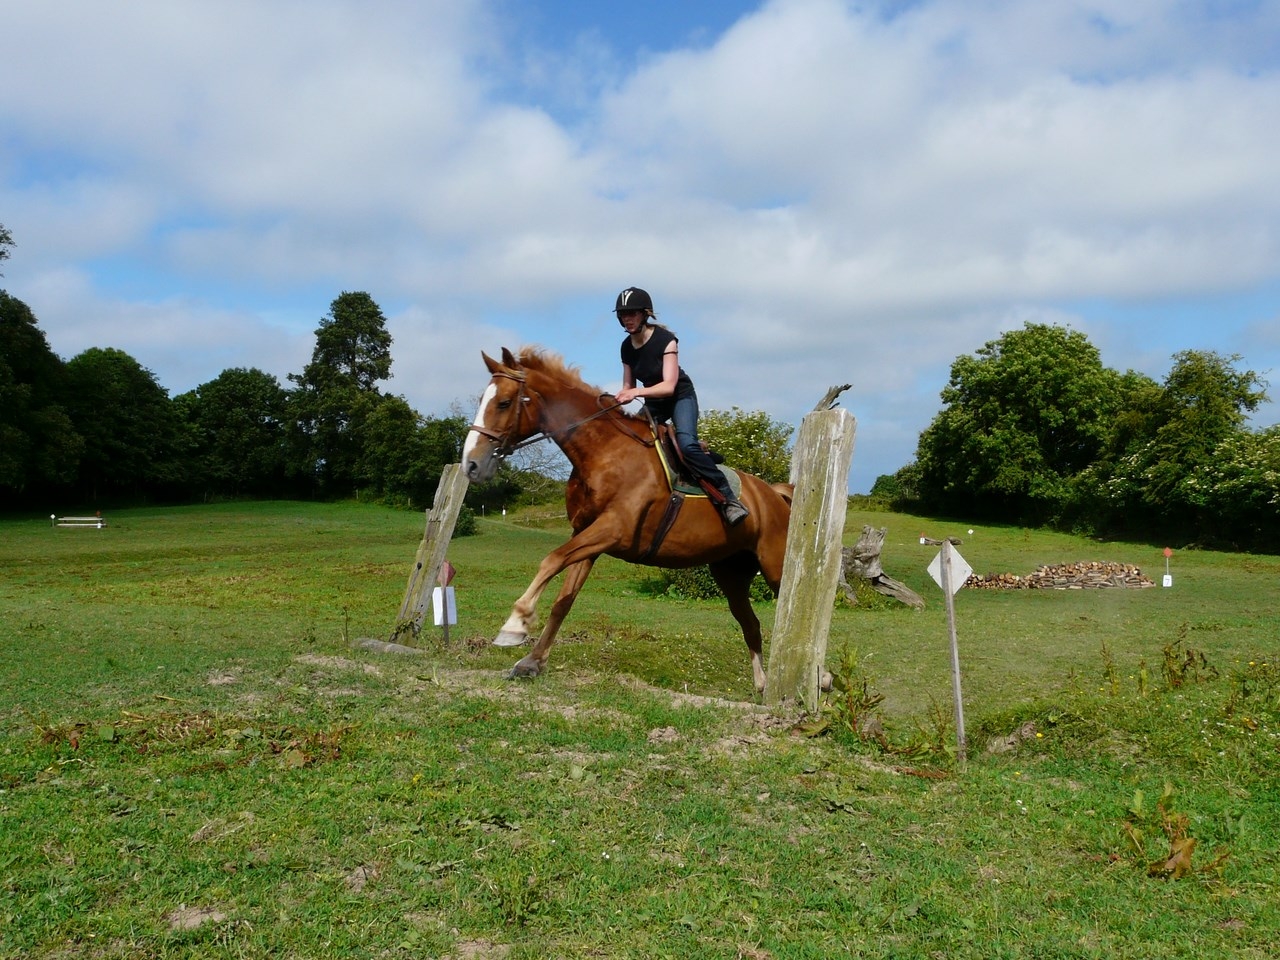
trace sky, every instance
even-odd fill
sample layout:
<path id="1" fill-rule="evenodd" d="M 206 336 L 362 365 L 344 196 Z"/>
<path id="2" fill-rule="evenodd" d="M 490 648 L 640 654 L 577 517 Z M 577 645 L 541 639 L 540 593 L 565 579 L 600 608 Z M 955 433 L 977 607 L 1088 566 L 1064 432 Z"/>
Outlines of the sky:
<path id="1" fill-rule="evenodd" d="M 233 367 L 255 367 L 285 380 L 309 362 L 316 329 L 342 291 L 367 291 L 383 309 L 392 338 L 393 378 L 382 386 L 430 417 L 470 411 L 488 378 L 480 355 L 534 343 L 560 354 L 603 390 L 619 386 L 621 331 L 611 313 L 617 291 L 635 284 L 651 292 L 661 321 L 676 331 L 703 408 L 757 410 L 796 426 L 832 385 L 852 384 L 839 401 L 858 421 L 850 489 L 860 493 L 913 459 L 918 436 L 938 412 L 952 362 L 1030 321 L 1084 332 L 1108 367 L 1165 378 L 1179 350 L 1215 350 L 1280 387 L 1280 7 L 1271 0 L 702 0 L 617 4 L 571 0 L 144 0 L 0 0 L 0 220 L 15 238 L 0 286 L 30 306 L 55 353 L 67 359 L 93 346 L 126 350 L 176 396 Z M 1251 423 L 1277 423 L 1280 403 L 1265 403 Z"/>

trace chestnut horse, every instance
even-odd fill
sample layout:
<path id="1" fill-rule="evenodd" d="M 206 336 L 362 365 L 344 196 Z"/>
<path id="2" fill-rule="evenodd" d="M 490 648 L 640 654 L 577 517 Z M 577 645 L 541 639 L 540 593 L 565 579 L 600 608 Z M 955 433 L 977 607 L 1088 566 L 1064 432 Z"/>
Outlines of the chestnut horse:
<path id="1" fill-rule="evenodd" d="M 728 529 L 710 499 L 690 495 L 663 536 L 659 535 L 672 492 L 654 443 L 650 420 L 624 412 L 611 396 L 587 384 L 562 359 L 535 348 L 524 348 L 517 357 L 504 347 L 501 362 L 481 354 L 492 377 L 483 394 L 462 455 L 462 465 L 470 481 L 490 480 L 505 456 L 529 442 L 549 437 L 559 446 L 573 467 L 566 489 L 566 509 L 574 535 L 545 557 L 494 642 L 505 647 L 527 642 L 542 591 L 556 575 L 565 572 L 563 583 L 535 645 L 510 671 L 510 677 L 534 677 L 544 670 L 557 633 L 598 557 L 605 555 L 667 569 L 707 565 L 741 628 L 750 656 L 756 690 L 764 690 L 761 625 L 751 606 L 748 588 L 759 570 L 776 596 L 781 582 L 792 488 L 787 484 L 772 485 L 741 472 L 741 499 L 751 514 L 738 526 Z"/>

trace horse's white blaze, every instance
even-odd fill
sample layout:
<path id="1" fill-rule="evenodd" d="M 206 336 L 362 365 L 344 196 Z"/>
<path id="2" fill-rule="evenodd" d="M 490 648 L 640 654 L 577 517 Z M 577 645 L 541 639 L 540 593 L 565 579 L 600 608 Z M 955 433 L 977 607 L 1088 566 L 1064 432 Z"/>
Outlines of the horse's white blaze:
<path id="1" fill-rule="evenodd" d="M 462 461 L 465 472 L 471 480 L 481 482 L 490 478 L 494 462 L 491 449 L 477 458 L 477 448 L 484 437 L 480 432 L 473 429 L 469 433 L 462 452 Z M 497 388 L 495 384 L 491 383 L 485 387 L 472 425 L 483 426 L 487 409 L 496 396 Z"/>

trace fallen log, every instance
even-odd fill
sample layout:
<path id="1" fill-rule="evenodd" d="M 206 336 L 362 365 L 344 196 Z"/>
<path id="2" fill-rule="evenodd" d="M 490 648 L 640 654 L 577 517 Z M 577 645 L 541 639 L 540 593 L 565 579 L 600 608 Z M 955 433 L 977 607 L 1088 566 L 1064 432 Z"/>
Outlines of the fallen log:
<path id="1" fill-rule="evenodd" d="M 877 529 L 865 524 L 861 535 L 855 546 L 842 548 L 842 560 L 838 584 L 846 600 L 852 604 L 856 604 L 856 592 L 852 585 L 853 580 L 865 580 L 876 592 L 918 609 L 923 609 L 925 605 L 924 599 L 904 584 L 883 573 L 881 555 L 888 528 Z"/>

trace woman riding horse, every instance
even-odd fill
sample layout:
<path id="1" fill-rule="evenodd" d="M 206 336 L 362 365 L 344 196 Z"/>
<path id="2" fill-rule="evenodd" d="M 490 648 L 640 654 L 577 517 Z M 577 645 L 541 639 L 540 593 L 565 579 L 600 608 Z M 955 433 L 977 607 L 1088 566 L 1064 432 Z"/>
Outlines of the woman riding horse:
<path id="1" fill-rule="evenodd" d="M 616 398 L 622 405 L 640 397 L 656 423 L 671 420 L 684 461 L 696 478 L 707 481 L 720 492 L 718 506 L 727 525 L 736 526 L 750 513 L 734 496 L 723 473 L 702 446 L 698 437 L 699 404 L 693 382 L 678 362 L 678 337 L 666 327 L 653 322 L 656 316 L 650 295 L 644 289 L 629 287 L 618 294 L 615 309 L 619 322 L 628 334 L 621 346 L 623 385 Z"/>
<path id="2" fill-rule="evenodd" d="M 505 647 L 525 643 L 534 625 L 538 600 L 551 579 L 563 572 L 563 583 L 535 646 L 510 670 L 513 677 L 534 677 L 543 671 L 559 628 L 599 556 L 606 554 L 629 562 L 671 568 L 706 565 L 726 598 L 748 646 L 756 688 L 763 691 L 762 633 L 749 599 L 750 584 L 759 571 L 776 595 L 781 581 L 792 490 L 789 484 L 772 485 L 741 471 L 741 499 L 749 508 L 749 516 L 734 527 L 726 527 L 707 497 L 686 496 L 673 489 L 657 451 L 650 421 L 623 412 L 614 397 L 588 385 L 559 358 L 528 347 L 517 356 L 504 348 L 501 361 L 482 355 L 491 375 L 462 454 L 464 472 L 474 482 L 490 480 L 507 454 L 539 438 L 550 438 L 561 448 L 573 469 L 566 486 L 566 510 L 574 535 L 544 558 L 532 582 L 518 600 L 494 642 Z"/>

